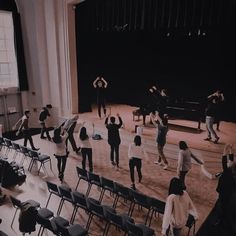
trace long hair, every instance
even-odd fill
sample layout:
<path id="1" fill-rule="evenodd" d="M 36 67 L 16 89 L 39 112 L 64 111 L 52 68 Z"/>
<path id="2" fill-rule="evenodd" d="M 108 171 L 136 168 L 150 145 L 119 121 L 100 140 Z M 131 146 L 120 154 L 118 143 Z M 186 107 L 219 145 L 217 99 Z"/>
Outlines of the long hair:
<path id="1" fill-rule="evenodd" d="M 52 137 L 53 142 L 57 143 L 61 143 L 62 142 L 61 133 L 61 127 L 56 128 L 54 130 L 54 134 L 53 139 Z"/>
<path id="2" fill-rule="evenodd" d="M 88 139 L 89 138 L 87 134 L 87 131 L 85 127 L 82 127 L 80 131 L 80 136 L 79 136 L 82 141 Z"/>
<path id="3" fill-rule="evenodd" d="M 181 180 L 179 178 L 175 177 L 171 179 L 169 187 L 169 191 L 168 195 L 173 194 L 178 195 L 182 195 L 183 193 L 183 184 Z"/>
<path id="4" fill-rule="evenodd" d="M 134 138 L 135 147 L 136 146 L 141 146 L 141 137 L 138 135 L 137 134 Z"/>

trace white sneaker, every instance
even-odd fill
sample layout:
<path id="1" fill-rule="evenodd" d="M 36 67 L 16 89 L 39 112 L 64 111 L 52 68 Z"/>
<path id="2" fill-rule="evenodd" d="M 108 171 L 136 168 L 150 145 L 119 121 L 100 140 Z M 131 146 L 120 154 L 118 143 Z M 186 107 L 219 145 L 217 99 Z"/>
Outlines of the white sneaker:
<path id="1" fill-rule="evenodd" d="M 163 167 L 164 171 L 165 170 L 169 167 L 168 166 L 166 163 Z"/>

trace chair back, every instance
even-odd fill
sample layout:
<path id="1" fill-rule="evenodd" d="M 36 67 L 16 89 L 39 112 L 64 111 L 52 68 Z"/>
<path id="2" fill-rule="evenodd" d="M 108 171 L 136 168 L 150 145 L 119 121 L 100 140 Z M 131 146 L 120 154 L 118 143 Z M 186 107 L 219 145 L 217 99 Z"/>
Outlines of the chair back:
<path id="1" fill-rule="evenodd" d="M 95 174 L 92 172 L 87 172 L 88 174 L 88 180 L 89 182 L 100 186 L 101 184 L 100 180 L 100 176 L 96 174 Z"/>
<path id="2" fill-rule="evenodd" d="M 74 191 L 70 194 L 72 195 L 72 199 L 74 204 L 78 205 L 83 208 L 87 208 L 86 196 L 83 194 L 77 191 Z"/>
<path id="3" fill-rule="evenodd" d="M 155 198 L 151 198 L 151 205 L 154 210 L 155 211 L 161 214 L 164 214 L 165 208 L 166 203 L 165 202 Z"/>
<path id="4" fill-rule="evenodd" d="M 136 224 L 129 221 L 127 221 L 126 224 L 127 229 L 130 236 L 141 236 L 145 235 L 143 234 L 143 230 L 135 225 Z"/>
<path id="5" fill-rule="evenodd" d="M 56 194 L 61 195 L 59 193 L 58 186 L 55 184 L 51 182 L 47 181 L 46 180 L 47 187 L 49 192 L 52 192 Z"/>
<path id="6" fill-rule="evenodd" d="M 122 218 L 119 214 L 118 216 L 115 210 L 113 211 L 115 212 L 113 212 L 106 208 L 104 208 L 104 215 L 110 223 L 114 224 L 118 226 L 122 227 L 123 221 L 122 222 Z"/>
<path id="7" fill-rule="evenodd" d="M 22 206 L 22 202 L 18 199 L 14 198 L 16 197 L 10 196 L 11 201 L 13 205 L 13 207 L 17 208 L 21 208 Z"/>
<path id="8" fill-rule="evenodd" d="M 133 197 L 134 201 L 138 204 L 143 206 L 147 208 L 150 208 L 151 206 L 151 198 L 146 195 L 145 195 L 134 190 L 131 190 L 130 192 Z"/>
<path id="9" fill-rule="evenodd" d="M 76 167 L 77 175 L 78 177 L 83 179 L 86 180 L 88 179 L 87 171 L 77 166 Z"/>
<path id="10" fill-rule="evenodd" d="M 100 178 L 101 185 L 102 187 L 107 189 L 114 190 L 114 182 L 113 181 L 102 176 Z"/>
<path id="11" fill-rule="evenodd" d="M 185 226 L 189 228 L 190 230 L 191 228 L 195 223 L 195 220 L 193 216 L 190 214 L 189 213 L 187 221 Z"/>
<path id="12" fill-rule="evenodd" d="M 100 203 L 96 200 L 92 198 L 87 198 L 86 203 L 87 201 L 87 206 L 88 210 L 94 214 L 99 215 L 101 217 L 105 216 L 104 215 L 104 213 L 102 205 L 100 205 Z"/>
<path id="13" fill-rule="evenodd" d="M 132 199 L 132 195 L 130 193 L 130 189 L 116 182 L 114 182 L 114 187 L 115 193 L 116 193 L 124 198 L 128 200 Z"/>
<path id="14" fill-rule="evenodd" d="M 61 222 L 59 221 L 55 221 L 57 227 L 57 231 L 61 234 L 60 235 L 66 236 L 70 236 L 70 234 L 68 228 L 66 227 L 69 227 L 59 223 Z"/>
<path id="15" fill-rule="evenodd" d="M 27 156 L 29 156 L 29 149 L 27 147 L 23 146 L 20 145 L 20 149 L 23 154 Z"/>
<path id="16" fill-rule="evenodd" d="M 61 197 L 67 200 L 72 202 L 71 190 L 72 189 L 66 186 L 62 185 L 60 186 L 58 186 L 59 194 L 60 192 Z"/>
<path id="17" fill-rule="evenodd" d="M 34 159 L 36 158 L 37 160 L 39 156 L 38 152 L 31 150 L 28 149 L 29 156 Z"/>
<path id="18" fill-rule="evenodd" d="M 10 148 L 12 147 L 12 143 L 11 140 L 10 140 L 6 138 L 4 138 L 4 141 L 7 147 Z"/>
<path id="19" fill-rule="evenodd" d="M 16 143 L 12 142 L 12 146 L 14 150 L 19 151 L 20 151 L 20 145 Z"/>

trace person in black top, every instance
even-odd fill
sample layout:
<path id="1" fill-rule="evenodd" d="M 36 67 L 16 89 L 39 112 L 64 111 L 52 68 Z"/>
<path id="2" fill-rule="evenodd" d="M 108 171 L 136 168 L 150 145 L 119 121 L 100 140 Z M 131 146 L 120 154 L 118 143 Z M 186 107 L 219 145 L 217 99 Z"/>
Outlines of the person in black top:
<path id="1" fill-rule="evenodd" d="M 113 166 L 117 166 L 118 169 L 119 167 L 119 146 L 121 141 L 119 133 L 119 129 L 120 129 L 123 123 L 121 118 L 118 113 L 117 116 L 119 120 L 119 124 L 116 124 L 115 121 L 115 117 L 108 115 L 105 121 L 105 125 L 108 130 L 108 143 L 110 146 L 110 159 Z M 115 156 L 116 162 L 114 162 L 114 154 L 115 152 Z M 108 123 L 108 119 L 110 118 L 110 123 Z"/>
<path id="2" fill-rule="evenodd" d="M 103 107 L 103 111 L 105 116 L 106 116 L 106 112 L 105 99 L 105 94 L 108 83 L 107 82 L 103 77 L 99 76 L 94 80 L 93 85 L 95 89 L 96 87 L 97 93 L 97 98 L 98 114 L 100 119 L 101 117 L 101 107 Z"/>
<path id="3" fill-rule="evenodd" d="M 45 122 L 48 116 L 49 118 L 50 114 L 49 111 L 47 107 L 43 107 L 41 111 L 40 110 L 39 118 L 39 122 L 41 126 L 41 131 L 40 138 L 42 139 L 46 139 L 46 136 L 45 138 L 44 133 L 46 133 L 46 135 L 49 141 L 51 141 L 51 136 L 50 138 L 49 132 L 46 126 Z"/>

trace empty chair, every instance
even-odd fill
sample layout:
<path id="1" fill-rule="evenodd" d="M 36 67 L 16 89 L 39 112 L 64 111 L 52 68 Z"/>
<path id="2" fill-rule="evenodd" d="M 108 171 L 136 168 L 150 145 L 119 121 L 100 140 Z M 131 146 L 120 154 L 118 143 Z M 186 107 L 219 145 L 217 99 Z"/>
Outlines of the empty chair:
<path id="1" fill-rule="evenodd" d="M 146 225 L 148 220 L 149 214 L 151 210 L 151 198 L 146 195 L 145 195 L 134 190 L 131 190 L 131 193 L 133 197 L 133 204 L 132 208 L 130 212 L 130 216 L 132 216 L 134 208 L 135 208 L 135 205 L 139 205 L 142 208 L 143 207 L 147 209 L 148 210 L 145 221 L 145 225 Z"/>
<path id="2" fill-rule="evenodd" d="M 68 186 L 60 185 L 62 186 L 58 186 L 59 193 L 61 197 L 61 200 L 58 208 L 57 215 L 60 215 L 60 213 L 62 209 L 63 205 L 65 201 L 70 202 L 72 205 L 73 203 L 73 201 L 71 193 L 71 188 L 67 187 Z"/>
<path id="3" fill-rule="evenodd" d="M 40 223 L 40 226 L 38 234 L 40 236 L 41 234 L 42 236 L 45 229 L 49 230 L 55 234 L 58 235 L 58 232 L 59 234 L 55 221 L 56 223 L 56 221 L 60 223 L 60 225 L 68 226 L 69 224 L 69 222 L 63 218 L 59 216 L 54 217 L 54 216 L 53 212 L 46 208 L 42 208 L 38 210 L 38 212 L 36 220 L 39 225 Z"/>
<path id="4" fill-rule="evenodd" d="M 192 226 L 193 228 L 193 235 L 195 235 L 195 222 L 196 222 L 194 218 L 190 213 L 189 215 L 185 226 L 189 228 L 188 232 L 188 236 L 189 236 Z"/>
<path id="5" fill-rule="evenodd" d="M 128 230 L 126 224 L 127 221 L 134 222 L 134 220 L 125 213 L 121 214 L 117 214 L 115 210 L 110 211 L 108 208 L 104 208 L 104 214 L 107 220 L 107 223 L 105 227 L 106 230 L 104 230 L 104 235 L 108 235 L 109 230 L 111 225 L 113 225 L 120 230 L 122 230 L 124 233 L 125 236 L 127 232 L 128 234 Z"/>
<path id="6" fill-rule="evenodd" d="M 128 231 L 129 236 L 153 236 L 155 235 L 155 231 L 152 229 L 143 224 L 136 224 L 129 221 L 127 221 L 126 224 Z"/>
<path id="7" fill-rule="evenodd" d="M 11 223 L 11 227 L 13 226 L 13 222 L 14 222 L 16 214 L 19 209 L 21 209 L 22 205 L 23 205 L 27 203 L 28 203 L 32 206 L 36 208 L 36 209 L 40 207 L 40 203 L 37 202 L 33 200 L 29 200 L 22 202 L 18 199 L 12 196 L 10 196 L 10 198 L 14 208 L 16 209 Z"/>
<path id="8" fill-rule="evenodd" d="M 113 203 L 113 208 L 116 208 L 118 201 L 120 197 L 124 199 L 125 202 L 130 201 L 129 212 L 129 214 L 132 206 L 132 202 L 133 198 L 131 194 L 130 193 L 130 188 L 124 186 L 116 182 L 114 182 L 114 191 L 116 195 Z"/>
<path id="9" fill-rule="evenodd" d="M 4 138 L 5 145 L 6 149 L 5 154 L 7 157 L 12 148 L 12 144 L 11 140 L 10 140 L 6 138 Z"/>
<path id="10" fill-rule="evenodd" d="M 87 197 L 84 194 L 77 191 L 72 191 L 74 192 L 71 192 L 74 208 L 73 213 L 72 211 L 71 221 L 70 219 L 71 224 L 73 224 L 75 219 L 76 214 L 79 208 L 81 208 L 85 210 L 86 211 L 88 211 L 87 204 L 87 200 L 86 202 Z"/>
<path id="11" fill-rule="evenodd" d="M 165 207 L 165 202 L 164 202 L 160 200 L 155 198 L 151 198 L 151 206 L 152 210 L 149 223 L 149 227 L 151 224 L 151 223 L 153 216 L 154 212 L 155 213 L 155 217 L 157 212 L 159 218 L 159 214 L 160 214 L 164 215 Z"/>
<path id="12" fill-rule="evenodd" d="M 23 156 L 21 164 L 23 165 L 24 161 L 27 157 L 31 157 L 29 155 L 29 150 L 31 149 L 26 148 L 28 147 L 22 146 L 20 144 L 20 149 Z"/>
<path id="13" fill-rule="evenodd" d="M 82 227 L 82 226 L 78 224 L 68 225 L 64 225 L 62 221 L 57 221 L 56 219 L 55 223 L 57 227 L 57 232 L 58 230 L 59 235 L 64 236 L 84 236 L 88 235 L 88 231 Z"/>
<path id="14" fill-rule="evenodd" d="M 106 190 L 110 192 L 110 194 L 114 194 L 114 184 L 112 180 L 106 178 L 101 176 L 100 179 L 101 186 L 102 190 L 100 195 L 99 202 L 102 202 L 102 200 Z"/>
<path id="15" fill-rule="evenodd" d="M 55 196 L 61 197 L 60 192 L 59 194 L 58 186 L 55 184 L 51 182 L 47 181 L 46 182 L 47 186 L 49 193 L 50 193 L 45 207 L 47 207 L 49 203 L 50 199 L 53 193 Z"/>
<path id="16" fill-rule="evenodd" d="M 79 184 L 81 179 L 87 182 L 88 182 L 88 178 L 87 171 L 77 166 L 76 165 L 76 169 L 78 178 L 77 184 L 75 190 L 77 190 Z"/>
<path id="17" fill-rule="evenodd" d="M 95 185 L 99 188 L 101 188 L 101 184 L 99 175 L 95 174 L 92 172 L 87 172 L 88 174 L 88 184 L 89 182 L 88 188 L 86 194 L 86 196 L 89 196 L 90 190 L 91 192 L 92 185 Z"/>
<path id="18" fill-rule="evenodd" d="M 12 147 L 14 151 L 15 149 L 15 152 L 13 156 L 13 160 L 14 162 L 16 158 L 19 153 L 21 153 L 20 145 L 16 143 L 12 142 Z"/>
<path id="19" fill-rule="evenodd" d="M 28 170 L 31 171 L 33 166 L 36 162 L 39 162 L 40 164 L 40 166 L 38 170 L 38 175 L 40 172 L 41 167 L 43 167 L 46 173 L 46 169 L 44 164 L 47 162 L 51 163 L 50 164 L 50 168 L 52 171 L 52 167 L 51 160 L 50 156 L 46 155 L 42 155 L 35 151 L 31 150 L 29 150 L 29 155 L 31 158 L 31 160 Z"/>
<path id="20" fill-rule="evenodd" d="M 96 200 L 92 198 L 87 198 L 87 205 L 89 212 L 89 217 L 87 223 L 86 229 L 89 229 L 91 222 L 94 216 L 96 216 L 102 220 L 106 220 L 106 218 L 104 214 L 104 209 L 102 208 L 106 207 L 110 209 L 110 211 L 113 211 L 114 209 L 110 207 L 102 205 Z M 104 228 L 104 233 L 106 229 L 107 228 Z"/>

